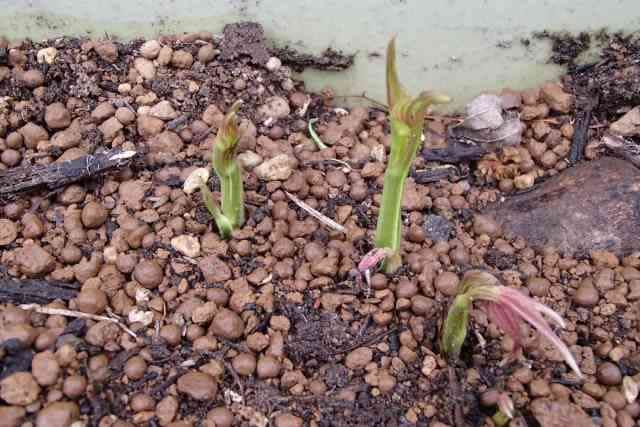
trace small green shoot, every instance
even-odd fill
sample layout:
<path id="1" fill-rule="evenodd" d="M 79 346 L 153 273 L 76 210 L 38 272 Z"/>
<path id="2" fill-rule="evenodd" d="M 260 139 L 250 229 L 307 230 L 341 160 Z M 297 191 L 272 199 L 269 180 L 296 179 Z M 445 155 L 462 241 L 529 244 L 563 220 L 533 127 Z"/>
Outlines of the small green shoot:
<path id="1" fill-rule="evenodd" d="M 312 140 L 318 148 L 319 150 L 323 150 L 328 148 L 329 147 L 325 144 L 323 142 L 320 138 L 315 131 L 312 125 L 318 121 L 317 117 L 309 120 L 308 125 L 308 130 Z"/>
<path id="2" fill-rule="evenodd" d="M 498 411 L 491 417 L 496 427 L 504 427 L 508 425 L 514 416 L 514 405 L 512 400 L 509 395 L 505 393 L 501 393 L 498 398 Z"/>
<path id="3" fill-rule="evenodd" d="M 376 233 L 376 247 L 389 250 L 391 255 L 385 260 L 384 266 L 385 272 L 392 272 L 401 266 L 400 244 L 401 238 L 401 206 L 405 182 L 422 140 L 426 110 L 430 105 L 446 103 L 450 99 L 446 96 L 423 92 L 413 99 L 406 91 L 399 81 L 396 65 L 395 38 L 392 38 L 388 46 L 387 53 L 386 78 L 388 105 L 390 113 L 391 133 L 391 152 L 387 168 L 385 172 L 383 192 Z"/>
<path id="4" fill-rule="evenodd" d="M 491 274 L 483 271 L 470 271 L 464 277 L 459 286 L 458 293 L 449 309 L 447 317 L 443 326 L 442 343 L 443 352 L 450 358 L 454 360 L 458 358 L 467 333 L 470 312 L 474 301 L 484 302 L 480 307 L 486 311 L 490 319 L 508 335 L 514 339 L 516 346 L 520 346 L 523 340 L 521 326 L 523 322 L 529 323 L 561 353 L 566 362 L 580 379 L 582 375 L 575 359 L 566 345 L 555 333 L 542 315 L 546 316 L 560 327 L 564 327 L 564 321 L 557 313 L 550 308 L 525 295 L 516 289 L 500 285 L 498 279 Z"/>
<path id="5" fill-rule="evenodd" d="M 239 140 L 237 112 L 242 101 L 236 101 L 225 117 L 216 137 L 212 153 L 212 166 L 220 181 L 222 197 L 221 208 L 216 202 L 208 186 L 209 172 L 206 168 L 196 169 L 185 182 L 184 191 L 189 194 L 197 189 L 201 191 L 205 206 L 212 216 L 222 237 L 226 239 L 230 238 L 233 230 L 241 226 L 244 222 L 244 194 L 241 168 L 235 157 Z"/>

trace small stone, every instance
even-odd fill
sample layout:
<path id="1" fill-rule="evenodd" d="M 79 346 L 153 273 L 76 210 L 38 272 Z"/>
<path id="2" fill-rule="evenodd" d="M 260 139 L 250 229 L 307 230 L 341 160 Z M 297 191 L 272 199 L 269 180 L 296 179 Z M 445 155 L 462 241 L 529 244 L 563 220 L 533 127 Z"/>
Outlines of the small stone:
<path id="1" fill-rule="evenodd" d="M 292 414 L 288 413 L 283 413 L 276 416 L 275 421 L 275 427 L 303 427 L 303 419 Z"/>
<path id="2" fill-rule="evenodd" d="M 179 153 L 182 149 L 184 145 L 182 140 L 175 132 L 169 131 L 165 131 L 150 139 L 147 143 L 149 147 L 149 151 L 152 153 L 166 153 L 175 155 Z"/>
<path id="3" fill-rule="evenodd" d="M 278 120 L 287 117 L 290 113 L 290 108 L 289 104 L 287 100 L 281 97 L 277 96 L 269 97 L 264 104 L 258 108 L 257 113 L 260 120 L 267 120 L 265 119 Z"/>
<path id="4" fill-rule="evenodd" d="M 42 127 L 33 123 L 34 122 L 29 122 L 22 127 L 18 129 L 18 133 L 20 133 L 23 137 L 25 146 L 28 148 L 35 149 L 40 141 L 45 141 L 49 139 L 49 136 L 46 130 Z"/>
<path id="5" fill-rule="evenodd" d="M 541 427 L 564 427 L 568 426 L 595 427 L 595 425 L 591 419 L 579 406 L 566 401 L 554 400 L 544 398 L 534 399 L 530 406 L 533 414 Z"/>
<path id="6" fill-rule="evenodd" d="M 134 122 L 136 118 L 136 113 L 130 109 L 126 107 L 121 107 L 116 110 L 115 111 L 115 116 L 118 120 L 118 121 L 124 125 L 128 125 Z"/>
<path id="7" fill-rule="evenodd" d="M 598 366 L 597 373 L 597 378 L 599 383 L 608 386 L 615 386 L 621 384 L 622 380 L 622 375 L 621 371 L 619 367 L 613 363 L 609 362 L 605 362 Z"/>
<path id="8" fill-rule="evenodd" d="M 194 61 L 193 57 L 191 53 L 183 50 L 178 50 L 173 52 L 173 57 L 172 55 L 171 63 L 174 67 L 184 69 L 190 68 Z"/>
<path id="9" fill-rule="evenodd" d="M 9 324 L 0 329 L 0 342 L 3 342 L 12 339 L 18 340 L 28 346 L 29 346 L 33 343 L 37 336 L 36 330 L 28 324 L 22 323 L 16 323 L 12 324 Z"/>
<path id="10" fill-rule="evenodd" d="M 434 284 L 435 288 L 442 293 L 447 296 L 454 296 L 456 295 L 459 282 L 458 276 L 455 273 L 446 271 L 439 274 L 436 278 Z"/>
<path id="11" fill-rule="evenodd" d="M 196 400 L 207 401 L 215 400 L 218 390 L 218 385 L 214 378 L 207 374 L 200 372 L 189 372 L 178 379 L 177 384 L 177 388 L 179 392 L 183 393 Z"/>
<path id="12" fill-rule="evenodd" d="M 531 277 L 528 282 L 527 286 L 530 292 L 533 296 L 542 297 L 547 296 L 548 291 L 550 286 L 550 282 L 546 279 L 541 277 Z"/>
<path id="13" fill-rule="evenodd" d="M 173 49 L 169 46 L 163 46 L 158 53 L 157 62 L 159 65 L 164 66 L 168 65 L 171 61 L 173 53 Z"/>
<path id="14" fill-rule="evenodd" d="M 430 377 L 437 366 L 437 362 L 436 358 L 432 355 L 428 354 L 424 357 L 422 366 L 421 371 L 424 376 L 428 378 Z"/>
<path id="15" fill-rule="evenodd" d="M 614 268 L 619 265 L 619 261 L 617 257 L 613 252 L 600 250 L 594 250 L 590 252 L 591 259 L 596 266 L 601 267 L 605 267 Z"/>
<path id="16" fill-rule="evenodd" d="M 71 127 L 68 128 L 59 132 L 56 132 L 51 139 L 51 143 L 55 147 L 57 147 L 65 151 L 71 148 L 77 147 L 82 141 L 82 134 L 80 131 L 79 127 L 72 123 Z M 60 161 L 60 158 L 57 159 Z"/>
<path id="17" fill-rule="evenodd" d="M 45 121 L 47 125 L 50 129 L 63 129 L 69 126 L 71 122 L 71 116 L 65 105 L 59 102 L 50 104 L 46 107 L 45 112 Z"/>
<path id="18" fill-rule="evenodd" d="M 101 203 L 95 202 L 88 202 L 84 207 L 81 214 L 81 219 L 84 226 L 88 228 L 97 228 L 103 225 L 106 221 L 108 216 L 108 212 Z"/>
<path id="19" fill-rule="evenodd" d="M 335 257 L 325 257 L 316 262 L 312 263 L 310 270 L 311 270 L 311 273 L 317 276 L 324 276 L 333 277 L 338 272 L 339 264 L 339 260 Z"/>
<path id="20" fill-rule="evenodd" d="M 145 196 L 146 188 L 144 184 L 140 181 L 127 180 L 119 185 L 118 189 L 118 193 L 120 198 L 124 203 L 126 207 L 135 211 L 141 209 L 142 205 L 142 200 Z"/>
<path id="21" fill-rule="evenodd" d="M 149 115 L 156 118 L 166 121 L 172 120 L 178 117 L 178 115 L 169 101 L 164 100 L 158 103 L 152 107 L 149 111 Z"/>
<path id="22" fill-rule="evenodd" d="M 233 358 L 232 362 L 232 366 L 237 373 L 242 376 L 249 376 L 253 375 L 257 367 L 257 363 L 256 359 L 254 355 L 250 353 L 241 353 Z"/>
<path id="23" fill-rule="evenodd" d="M 155 414 L 159 421 L 160 425 L 167 425 L 172 422 L 175 418 L 178 412 L 179 408 L 179 403 L 178 399 L 174 396 L 168 395 L 158 402 L 155 408 Z"/>
<path id="24" fill-rule="evenodd" d="M 156 72 L 155 65 L 149 60 L 145 58 L 139 57 L 134 60 L 134 66 L 136 70 L 144 79 L 148 80 L 152 80 L 155 76 Z"/>
<path id="25" fill-rule="evenodd" d="M 108 297 L 101 289 L 88 288 L 80 292 L 76 298 L 76 305 L 81 312 L 92 314 L 101 314 L 106 308 L 108 304 Z"/>
<path id="26" fill-rule="evenodd" d="M 541 89 L 541 94 L 543 99 L 549 106 L 553 110 L 563 113 L 568 113 L 571 111 L 573 104 L 573 96 L 570 94 L 565 92 L 559 84 L 555 83 L 546 83 Z"/>
<path id="27" fill-rule="evenodd" d="M 12 221 L 8 219 L 0 219 L 0 246 L 6 246 L 12 243 L 17 238 L 18 234 L 18 230 L 16 224 Z"/>
<path id="28" fill-rule="evenodd" d="M 279 70 L 282 64 L 280 59 L 276 57 L 270 57 L 265 66 L 266 69 L 272 72 Z"/>
<path id="29" fill-rule="evenodd" d="M 585 307 L 592 307 L 598 304 L 599 298 L 599 294 L 597 289 L 594 284 L 593 280 L 590 278 L 588 278 L 583 280 L 573 296 L 573 301 L 578 305 Z"/>
<path id="30" fill-rule="evenodd" d="M 111 102 L 106 101 L 97 105 L 95 109 L 91 113 L 91 118 L 97 122 L 101 123 L 105 120 L 111 117 L 115 114 L 116 110 L 114 106 L 113 106 Z"/>
<path id="31" fill-rule="evenodd" d="M 200 256 L 200 245 L 199 241 L 196 237 L 187 235 L 182 235 L 172 238 L 171 243 L 172 247 L 184 255 L 188 257 L 194 258 Z"/>
<path id="32" fill-rule="evenodd" d="M 345 358 L 345 366 L 350 369 L 360 369 L 364 368 L 367 364 L 371 362 L 373 358 L 373 353 L 371 349 L 367 347 L 361 347 L 354 350 L 347 354 Z"/>
<path id="33" fill-rule="evenodd" d="M 207 64 L 214 59 L 218 52 L 211 43 L 207 43 L 199 48 L 197 56 L 198 56 L 198 61 L 203 64 Z"/>
<path id="34" fill-rule="evenodd" d="M 533 120 L 537 118 L 543 118 L 547 116 L 549 112 L 549 107 L 545 104 L 539 104 L 535 105 L 526 105 L 522 107 L 520 117 L 526 121 Z"/>
<path id="35" fill-rule="evenodd" d="M 24 71 L 21 76 L 21 80 L 26 87 L 32 89 L 44 85 L 44 77 L 43 73 L 39 70 L 35 69 Z"/>
<path id="36" fill-rule="evenodd" d="M 144 138 L 150 138 L 161 133 L 164 127 L 164 122 L 158 118 L 149 116 L 150 115 L 139 115 L 137 119 L 137 129 L 139 134 Z"/>
<path id="37" fill-rule="evenodd" d="M 147 59 L 151 60 L 155 59 L 158 55 L 162 47 L 160 43 L 156 40 L 147 40 L 140 48 L 140 52 L 143 57 Z"/>
<path id="38" fill-rule="evenodd" d="M 44 225 L 41 219 L 36 215 L 30 212 L 28 212 L 23 215 L 22 220 L 23 229 L 22 230 L 22 235 L 24 238 L 31 239 L 39 237 L 44 233 L 45 229 Z"/>
<path id="39" fill-rule="evenodd" d="M 45 63 L 50 65 L 54 63 L 56 57 L 58 52 L 55 47 L 49 47 L 41 49 L 37 52 L 36 59 L 37 57 L 37 62 L 41 64 Z"/>
<path id="40" fill-rule="evenodd" d="M 435 242 L 444 241 L 448 241 L 455 230 L 454 225 L 448 220 L 440 215 L 430 214 L 425 216 L 424 221 L 424 228 L 427 238 Z"/>
<path id="41" fill-rule="evenodd" d="M 20 151 L 12 149 L 5 149 L 0 156 L 0 161 L 6 165 L 10 167 L 18 166 L 22 158 Z"/>
<path id="42" fill-rule="evenodd" d="M 94 49 L 99 56 L 106 62 L 113 63 L 117 60 L 118 56 L 118 49 L 116 45 L 111 41 L 104 41 L 97 44 Z"/>
<path id="43" fill-rule="evenodd" d="M 520 175 L 514 178 L 513 182 L 515 187 L 520 190 L 522 190 L 530 188 L 534 185 L 535 181 L 535 177 L 532 173 L 528 173 L 526 174 Z"/>
<path id="44" fill-rule="evenodd" d="M 245 326 L 243 321 L 238 314 L 228 309 L 220 309 L 211 322 L 211 330 L 213 334 L 219 337 L 231 340 L 239 339 L 243 335 Z"/>
<path id="45" fill-rule="evenodd" d="M 134 270 L 133 275 L 134 279 L 143 286 L 148 289 L 154 289 L 161 283 L 164 276 L 163 270 L 155 260 L 150 260 L 144 259 L 137 264 Z"/>
<path id="46" fill-rule="evenodd" d="M 0 398 L 10 405 L 17 405 L 26 406 L 36 401 L 40 392 L 40 387 L 30 372 L 18 372 L 5 377 L 0 383 Z"/>
<path id="47" fill-rule="evenodd" d="M 218 309 L 214 301 L 209 301 L 205 303 L 196 307 L 192 312 L 191 319 L 193 323 L 200 324 L 204 324 L 210 322 L 213 318 Z"/>
<path id="48" fill-rule="evenodd" d="M 222 283 L 232 278 L 231 270 L 227 264 L 218 257 L 214 255 L 209 255 L 199 261 L 198 265 L 203 274 L 205 281 L 209 284 L 213 284 Z"/>
<path id="49" fill-rule="evenodd" d="M 619 119 L 610 125 L 610 130 L 614 133 L 621 136 L 626 137 L 638 135 L 640 134 L 640 106 L 636 106 L 625 114 Z"/>
<path id="50" fill-rule="evenodd" d="M 107 320 L 103 320 L 96 323 L 88 329 L 85 335 L 85 340 L 91 345 L 98 347 L 104 347 L 105 344 L 113 342 L 120 337 L 121 331 L 117 324 Z"/>
<path id="51" fill-rule="evenodd" d="M 37 416 L 35 426 L 38 427 L 70 427 L 80 416 L 80 410 L 77 404 L 73 402 L 63 401 L 58 401 L 50 404 L 40 411 Z"/>
<path id="52" fill-rule="evenodd" d="M 499 236 L 501 232 L 500 228 L 496 221 L 489 217 L 485 215 L 478 214 L 474 216 L 473 223 L 473 229 L 476 235 L 480 235 L 485 234 L 489 236 L 494 238 Z"/>
<path id="53" fill-rule="evenodd" d="M 543 397 L 551 394 L 551 390 L 548 382 L 540 378 L 537 378 L 532 380 L 529 386 L 530 388 L 530 393 L 532 397 Z"/>
<path id="54" fill-rule="evenodd" d="M 206 418 L 204 426 L 211 427 L 213 426 L 218 427 L 231 427 L 234 423 L 234 415 L 230 410 L 223 406 L 220 406 L 209 411 Z M 206 422 L 212 423 L 211 426 Z"/>
<path id="55" fill-rule="evenodd" d="M 33 358 L 31 363 L 33 376 L 40 386 L 52 386 L 56 383 L 61 373 L 61 368 L 54 354 L 50 351 L 45 351 L 36 354 Z"/>
<path id="56" fill-rule="evenodd" d="M 240 165 L 246 170 L 250 170 L 254 168 L 260 164 L 263 160 L 261 156 L 256 153 L 252 151 L 244 151 L 246 152 L 239 153 L 236 158 Z"/>
<path id="57" fill-rule="evenodd" d="M 260 357 L 257 366 L 257 372 L 258 378 L 262 379 L 275 378 L 279 376 L 281 371 L 282 367 L 280 363 L 276 358 L 270 355 L 267 355 Z"/>
<path id="58" fill-rule="evenodd" d="M 253 170 L 258 178 L 267 181 L 283 181 L 289 178 L 289 176 L 293 173 L 293 169 L 297 166 L 297 160 L 293 157 L 287 154 L 280 154 L 273 158 L 265 161 L 256 167 Z"/>
<path id="59" fill-rule="evenodd" d="M 117 119 L 116 117 L 111 117 L 100 125 L 98 128 L 103 135 L 104 139 L 108 141 L 113 140 L 120 130 L 122 130 L 123 126 Z"/>
<path id="60" fill-rule="evenodd" d="M 28 244 L 17 250 L 17 263 L 22 273 L 29 277 L 40 277 L 47 273 L 51 272 L 55 266 L 55 259 L 50 254 L 37 244 Z"/>
<path id="61" fill-rule="evenodd" d="M 26 412 L 24 408 L 17 406 L 4 406 L 3 404 L 0 408 L 0 420 L 3 420 L 0 424 L 3 427 L 18 427 L 22 425 L 25 417 L 26 416 Z"/>

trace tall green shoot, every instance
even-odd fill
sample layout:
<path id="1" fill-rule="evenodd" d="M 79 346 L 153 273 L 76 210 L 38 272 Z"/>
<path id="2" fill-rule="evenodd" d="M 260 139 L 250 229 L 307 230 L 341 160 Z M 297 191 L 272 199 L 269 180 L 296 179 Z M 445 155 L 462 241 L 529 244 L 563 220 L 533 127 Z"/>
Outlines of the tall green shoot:
<path id="1" fill-rule="evenodd" d="M 384 178 L 383 194 L 377 226 L 375 243 L 377 247 L 386 249 L 391 254 L 385 259 L 384 268 L 386 272 L 392 272 L 401 266 L 400 244 L 401 240 L 401 206 L 405 183 L 418 149 L 421 144 L 426 111 L 430 105 L 446 103 L 450 100 L 447 96 L 434 94 L 430 92 L 422 92 L 416 98 L 411 97 L 400 83 L 396 67 L 396 61 L 395 38 L 392 38 L 387 49 L 386 78 L 387 94 L 391 128 L 391 152 Z"/>
<path id="2" fill-rule="evenodd" d="M 209 171 L 203 168 L 195 170 L 185 182 L 184 188 L 185 192 L 190 193 L 198 189 L 202 192 L 202 196 L 206 207 L 212 216 L 222 237 L 226 239 L 230 238 L 233 230 L 241 226 L 244 222 L 244 194 L 241 168 L 236 159 L 236 155 L 239 137 L 237 112 L 242 102 L 237 100 L 226 115 L 215 139 L 211 160 L 213 169 L 220 180 L 222 198 L 220 208 L 207 184 L 209 176 Z"/>

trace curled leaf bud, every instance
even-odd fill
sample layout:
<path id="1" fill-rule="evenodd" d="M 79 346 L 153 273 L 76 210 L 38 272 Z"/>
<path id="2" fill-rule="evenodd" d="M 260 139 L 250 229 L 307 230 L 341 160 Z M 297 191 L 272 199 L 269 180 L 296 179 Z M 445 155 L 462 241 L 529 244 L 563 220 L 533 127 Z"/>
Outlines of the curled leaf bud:
<path id="1" fill-rule="evenodd" d="M 442 344 L 443 349 L 446 355 L 451 358 L 458 358 L 467 334 L 468 323 L 472 300 L 465 294 L 460 294 L 454 300 L 450 308 L 443 327 Z"/>

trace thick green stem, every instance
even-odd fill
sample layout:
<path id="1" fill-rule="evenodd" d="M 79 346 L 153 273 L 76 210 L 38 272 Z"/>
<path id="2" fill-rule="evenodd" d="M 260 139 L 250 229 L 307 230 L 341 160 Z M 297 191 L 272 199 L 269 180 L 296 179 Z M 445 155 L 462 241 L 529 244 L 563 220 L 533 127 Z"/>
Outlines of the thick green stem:
<path id="1" fill-rule="evenodd" d="M 384 182 L 382 200 L 376 232 L 376 246 L 380 248 L 386 248 L 390 249 L 391 255 L 386 258 L 384 265 L 385 271 L 392 272 L 396 270 L 401 264 L 400 250 L 401 232 L 401 209 L 402 197 L 406 176 L 400 171 L 395 171 L 390 168 L 386 170 Z"/>
<path id="2" fill-rule="evenodd" d="M 234 228 L 242 226 L 244 222 L 244 218 L 243 185 L 241 171 L 238 165 L 233 161 L 232 165 L 227 170 L 225 175 L 219 175 L 221 185 L 222 197 L 222 212 L 229 220 Z"/>
<path id="3" fill-rule="evenodd" d="M 205 206 L 212 216 L 214 220 L 222 238 L 226 239 L 230 238 L 233 230 L 233 226 L 230 220 L 222 213 L 215 200 L 212 193 L 205 182 L 201 182 L 200 188 Z"/>
<path id="4" fill-rule="evenodd" d="M 383 192 L 376 233 L 376 247 L 390 249 L 391 255 L 385 260 L 384 268 L 387 273 L 395 272 L 401 265 L 400 245 L 401 241 L 401 208 L 405 184 L 410 167 L 413 160 L 415 151 L 412 146 L 411 130 L 403 124 L 392 120 L 392 147 L 388 166 L 384 176 Z"/>

